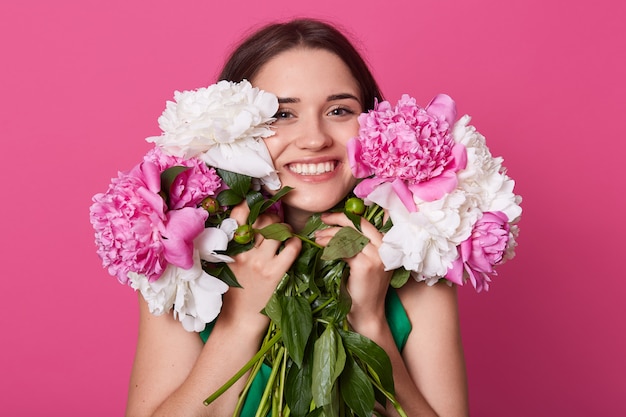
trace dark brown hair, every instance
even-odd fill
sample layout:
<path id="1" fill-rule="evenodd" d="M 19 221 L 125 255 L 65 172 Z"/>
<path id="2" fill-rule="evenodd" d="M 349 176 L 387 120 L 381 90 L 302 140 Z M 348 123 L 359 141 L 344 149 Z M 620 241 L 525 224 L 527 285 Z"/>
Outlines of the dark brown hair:
<path id="1" fill-rule="evenodd" d="M 281 53 L 297 47 L 301 47 L 326 50 L 340 57 L 348 67 L 358 84 L 361 94 L 361 101 L 366 111 L 373 108 L 375 99 L 381 101 L 383 97 L 377 84 L 364 60 L 346 36 L 330 24 L 321 21 L 310 19 L 297 19 L 288 22 L 271 24 L 262 28 L 244 40 L 232 53 L 222 69 L 219 79 L 236 82 L 252 79 L 264 64 Z"/>

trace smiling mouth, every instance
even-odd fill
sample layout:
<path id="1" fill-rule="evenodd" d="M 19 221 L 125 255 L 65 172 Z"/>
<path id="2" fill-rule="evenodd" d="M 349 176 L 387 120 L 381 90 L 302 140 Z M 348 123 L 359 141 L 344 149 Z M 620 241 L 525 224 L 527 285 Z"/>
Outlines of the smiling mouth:
<path id="1" fill-rule="evenodd" d="M 331 172 L 335 169 L 336 161 L 326 161 L 328 162 L 312 163 L 297 163 L 289 164 L 288 167 L 291 172 L 301 175 L 319 175 Z"/>

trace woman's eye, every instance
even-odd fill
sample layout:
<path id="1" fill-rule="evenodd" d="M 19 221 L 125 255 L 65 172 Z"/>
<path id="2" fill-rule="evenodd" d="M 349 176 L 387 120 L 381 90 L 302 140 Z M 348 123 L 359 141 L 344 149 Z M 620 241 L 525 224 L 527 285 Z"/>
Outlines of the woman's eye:
<path id="1" fill-rule="evenodd" d="M 338 107 L 333 109 L 328 113 L 328 115 L 333 116 L 342 116 L 350 114 L 354 114 L 355 113 L 351 110 L 347 108 L 342 107 Z"/>
<path id="2" fill-rule="evenodd" d="M 293 117 L 293 114 L 288 111 L 280 110 L 273 116 L 273 117 L 278 120 L 283 119 L 287 119 Z"/>

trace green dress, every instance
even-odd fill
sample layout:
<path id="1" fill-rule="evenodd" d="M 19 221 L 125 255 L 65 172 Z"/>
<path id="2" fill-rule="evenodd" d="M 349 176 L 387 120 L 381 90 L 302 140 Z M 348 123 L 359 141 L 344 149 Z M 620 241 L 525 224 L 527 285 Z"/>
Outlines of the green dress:
<path id="1" fill-rule="evenodd" d="M 401 352 L 404 347 L 412 327 L 407 315 L 395 290 L 390 287 L 387 293 L 386 300 L 386 317 L 396 345 Z M 253 381 L 249 391 L 241 413 L 242 416 L 250 416 L 255 415 L 257 409 L 265 387 L 270 375 L 271 369 L 269 366 L 263 365 L 259 372 Z M 204 343 L 208 338 L 215 322 L 213 322 L 207 325 L 200 335 Z"/>

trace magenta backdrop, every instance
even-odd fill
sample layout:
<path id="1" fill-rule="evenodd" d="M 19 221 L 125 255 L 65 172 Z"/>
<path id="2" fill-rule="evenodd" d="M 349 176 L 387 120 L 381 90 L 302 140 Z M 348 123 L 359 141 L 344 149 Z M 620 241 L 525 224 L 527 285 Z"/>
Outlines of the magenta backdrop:
<path id="1" fill-rule="evenodd" d="M 91 195 L 105 190 L 111 177 L 135 164 L 149 147 L 142 139 L 159 133 L 156 120 L 175 89 L 189 89 L 211 84 L 227 50 L 246 29 L 274 19 L 302 16 L 330 19 L 343 25 L 357 38 L 388 98 L 395 101 L 403 91 L 415 95 L 423 105 L 437 92 L 446 92 L 456 98 L 461 113 L 469 113 L 496 155 L 502 155 L 525 203 L 517 258 L 502 268 L 489 293 L 476 294 L 470 287 L 459 290 L 473 416 L 626 416 L 626 334 L 623 321 L 626 316 L 623 237 L 626 230 L 623 170 L 624 141 L 618 128 L 624 117 L 625 32 L 620 28 L 626 16 L 624 1 L 595 0 L 592 8 L 584 1 L 421 0 L 387 1 L 368 8 L 363 0 L 297 2 L 245 0 L 227 2 L 144 0 L 23 0 L 0 4 L 1 100 L 0 122 L 3 162 L 1 217 L 3 280 L 1 309 L 0 416 L 122 416 L 135 341 L 137 320 L 136 295 L 100 269 L 88 216 Z"/>

